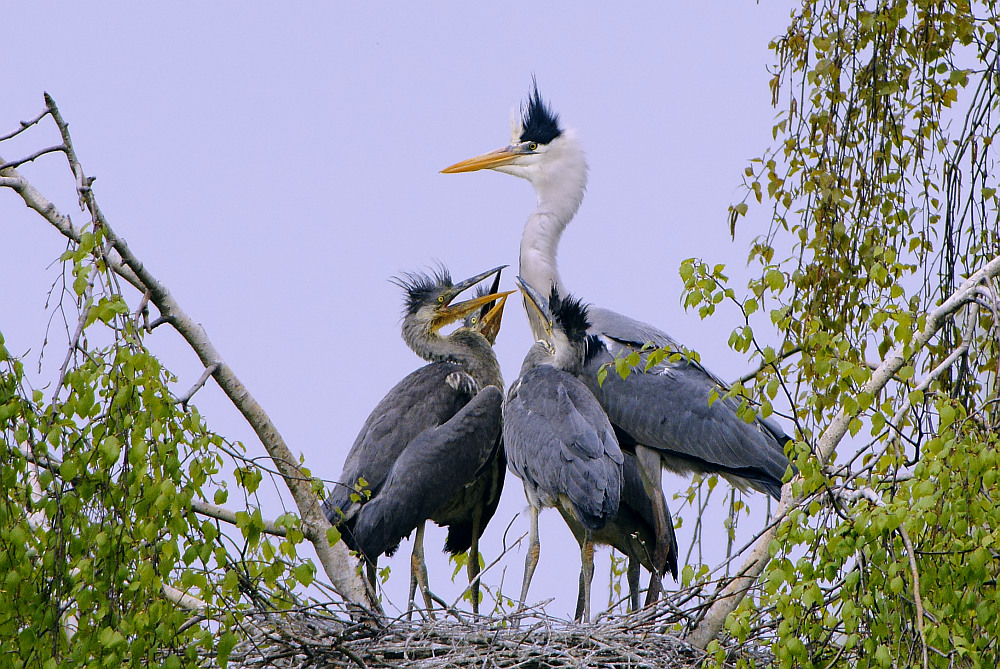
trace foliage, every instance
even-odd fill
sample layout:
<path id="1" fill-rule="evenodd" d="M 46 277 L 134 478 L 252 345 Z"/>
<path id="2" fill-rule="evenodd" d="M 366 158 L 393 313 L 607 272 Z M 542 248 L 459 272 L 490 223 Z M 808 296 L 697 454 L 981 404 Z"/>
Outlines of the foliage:
<path id="1" fill-rule="evenodd" d="M 207 429 L 197 410 L 177 400 L 169 386 L 176 381 L 142 343 L 145 331 L 141 312 L 133 315 L 101 255 L 105 240 L 101 227 L 93 226 L 63 256 L 66 279 L 57 299 L 61 311 L 76 310 L 80 328 L 68 337 L 65 362 L 57 378 L 43 379 L 51 395 L 32 389 L 22 361 L 11 356 L 0 339 L 0 571 L 0 664 L 16 667 L 94 666 L 196 666 L 206 651 L 223 663 L 236 641 L 242 614 L 250 605 L 285 608 L 299 602 L 292 589 L 312 581 L 315 570 L 310 562 L 297 559 L 296 546 L 302 539 L 297 518 L 289 515 L 278 520 L 286 535 L 276 546 L 265 533 L 261 512 L 249 504 L 237 517 L 238 530 L 194 511 L 211 493 L 216 504 L 227 500 L 227 473 L 246 497 L 251 497 L 265 472 L 242 457 L 242 445 L 229 443 Z M 190 624 L 195 613 L 208 624 Z"/>
<path id="2" fill-rule="evenodd" d="M 692 259 L 682 267 L 687 304 L 707 318 L 723 304 L 735 305 L 745 323 L 729 339 L 734 349 L 755 354 L 764 370 L 746 389 L 739 383 L 733 394 L 751 393 L 764 416 L 785 405 L 797 431 L 793 459 L 803 477 L 793 490 L 799 503 L 789 511 L 774 542 L 763 582 L 726 624 L 738 641 L 771 640 L 779 666 L 825 667 L 841 662 L 856 666 L 995 666 L 1000 660 L 998 574 L 1000 570 L 1000 487 L 997 482 L 998 379 L 998 286 L 986 283 L 923 349 L 912 344 L 927 322 L 925 314 L 951 295 L 960 282 L 1000 253 L 1000 224 L 993 143 L 999 129 L 993 112 L 1000 101 L 998 14 L 993 3 L 806 0 L 792 18 L 787 33 L 774 41 L 773 103 L 781 109 L 773 130 L 774 146 L 746 169 L 747 199 L 731 208 L 731 225 L 751 220 L 751 203 L 771 203 L 771 227 L 755 241 L 748 258 L 757 269 L 744 298 L 728 286 L 723 267 Z M 850 443 L 827 460 L 818 456 L 820 439 L 840 409 L 850 415 Z M 898 348 L 908 362 L 882 393 L 865 391 L 875 365 Z M 780 345 L 768 345 L 755 334 L 774 327 L 785 336 Z"/>

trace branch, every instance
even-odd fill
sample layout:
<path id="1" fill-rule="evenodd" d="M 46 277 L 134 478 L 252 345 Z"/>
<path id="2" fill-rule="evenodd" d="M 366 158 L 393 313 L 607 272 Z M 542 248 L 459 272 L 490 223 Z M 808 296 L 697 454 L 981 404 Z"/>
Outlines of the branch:
<path id="1" fill-rule="evenodd" d="M 937 308 L 927 313 L 924 328 L 914 336 L 912 342 L 900 346 L 893 350 L 859 390 L 876 396 L 915 353 L 924 347 L 945 323 L 946 319 L 972 299 L 979 284 L 1000 275 L 1000 255 L 972 275 L 946 300 Z M 727 616 L 733 612 L 762 573 L 769 560 L 769 545 L 777 534 L 777 525 L 758 538 L 745 561 L 738 577 L 733 579 L 715 598 L 701 622 L 685 639 L 691 644 L 703 650 L 722 630 Z M 837 446 L 847 433 L 855 414 L 842 407 L 819 439 L 816 453 L 821 463 L 825 466 Z M 782 515 L 789 508 L 799 503 L 805 496 L 801 493 L 794 495 L 792 485 L 786 484 L 782 490 L 782 496 L 776 515 Z"/>
<path id="2" fill-rule="evenodd" d="M 26 163 L 31 162 L 44 155 L 51 153 L 64 151 L 65 147 L 61 145 L 54 146 L 39 150 L 26 157 L 19 160 L 6 162 L 7 163 L 0 164 L 0 170 L 12 167 L 17 167 Z"/>
<path id="3" fill-rule="evenodd" d="M 8 140 L 20 134 L 37 123 L 43 118 L 49 114 L 49 110 L 46 109 L 30 121 L 20 121 L 20 128 L 6 135 L 0 136 L 0 142 Z"/>
<path id="4" fill-rule="evenodd" d="M 368 612 L 378 610 L 377 603 L 370 599 L 345 545 L 341 541 L 331 547 L 327 535 L 330 526 L 311 487 L 310 479 L 300 469 L 291 451 L 267 414 L 221 356 L 202 327 L 184 312 L 166 287 L 156 279 L 111 227 L 98 206 L 91 189 L 92 179 L 86 177 L 73 145 L 68 128 L 51 96 L 45 94 L 47 111 L 56 123 L 63 141 L 64 150 L 75 178 L 81 203 L 91 214 L 95 228 L 103 229 L 105 237 L 122 260 L 117 260 L 109 253 L 105 257 L 108 267 L 143 293 L 147 292 L 163 318 L 172 325 L 194 351 L 206 368 L 218 363 L 213 377 L 232 403 L 243 415 L 255 432 L 284 479 L 297 505 L 304 535 L 313 545 L 327 575 L 339 594 L 346 600 Z M 10 187 L 19 194 L 28 206 L 35 210 L 68 238 L 79 242 L 81 232 L 25 179 L 12 168 L 0 169 L 0 186 Z"/>
<path id="5" fill-rule="evenodd" d="M 207 503 L 192 500 L 191 506 L 194 511 L 199 514 L 217 519 L 238 526 L 237 513 L 223 507 Z M 264 532 L 271 535 L 284 537 L 287 536 L 287 529 L 276 525 L 271 521 L 264 520 L 262 530 Z"/>
<path id="6" fill-rule="evenodd" d="M 196 392 L 202 388 L 210 377 L 214 374 L 219 367 L 219 363 L 215 362 L 207 366 L 199 378 L 195 383 L 183 396 L 179 397 L 176 401 L 186 410 L 188 404 Z"/>

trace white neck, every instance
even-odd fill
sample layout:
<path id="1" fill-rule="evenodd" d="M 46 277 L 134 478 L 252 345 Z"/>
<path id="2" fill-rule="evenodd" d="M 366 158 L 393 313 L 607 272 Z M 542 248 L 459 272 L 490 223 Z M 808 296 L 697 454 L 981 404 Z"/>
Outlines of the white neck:
<path id="1" fill-rule="evenodd" d="M 558 273 L 557 258 L 558 245 L 562 234 L 581 204 L 587 181 L 587 167 L 585 157 L 573 131 L 567 130 L 550 145 L 538 170 L 533 170 L 525 177 L 533 184 L 537 197 L 537 208 L 526 222 L 521 240 L 519 273 L 524 279 L 544 296 L 548 296 L 551 287 L 555 285 L 563 296 L 566 292 Z"/>

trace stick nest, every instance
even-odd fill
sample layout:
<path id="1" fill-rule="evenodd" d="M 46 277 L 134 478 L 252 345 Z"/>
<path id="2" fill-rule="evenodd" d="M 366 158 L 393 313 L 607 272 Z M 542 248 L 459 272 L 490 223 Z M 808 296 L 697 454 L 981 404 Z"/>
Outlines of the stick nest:
<path id="1" fill-rule="evenodd" d="M 310 667 L 464 667 L 482 669 L 516 667 L 531 669 L 554 667 L 675 668 L 697 667 L 707 655 L 681 640 L 665 608 L 649 608 L 634 614 L 611 617 L 592 624 L 578 624 L 549 616 L 536 609 L 505 617 L 474 617 L 467 612 L 453 613 L 450 617 L 424 620 L 395 619 L 379 626 L 371 622 L 353 622 L 344 617 L 317 610 L 275 613 L 257 613 L 246 617 L 248 639 L 236 646 L 229 659 L 229 666 L 295 669 Z M 740 658 L 751 659 L 751 665 L 766 666 L 773 660 L 766 650 L 741 648 L 728 653 L 726 666 Z"/>

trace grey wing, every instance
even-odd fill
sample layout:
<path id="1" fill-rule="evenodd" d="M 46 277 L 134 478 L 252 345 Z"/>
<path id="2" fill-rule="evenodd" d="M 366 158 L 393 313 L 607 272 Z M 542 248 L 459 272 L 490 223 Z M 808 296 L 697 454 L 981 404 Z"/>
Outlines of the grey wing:
<path id="1" fill-rule="evenodd" d="M 595 306 L 589 306 L 587 312 L 588 320 L 591 325 L 587 333 L 603 337 L 612 354 L 616 356 L 619 351 L 614 347 L 628 346 L 638 348 L 649 342 L 660 348 L 680 349 L 680 344 L 668 334 L 652 325 L 631 318 L 611 310 Z"/>
<path id="2" fill-rule="evenodd" d="M 622 446 L 641 444 L 660 451 L 666 466 L 676 472 L 715 472 L 742 479 L 757 489 L 779 498 L 782 479 L 789 464 L 782 447 L 787 438 L 780 440 L 774 435 L 781 430 L 773 423 L 765 424 L 758 421 L 748 424 L 736 414 L 736 401 L 719 399 L 710 405 L 710 394 L 720 386 L 701 367 L 681 362 L 665 366 L 656 374 L 633 373 L 625 380 L 615 373 L 608 374 L 601 386 L 596 381 L 597 369 L 611 356 L 605 351 L 591 358 L 581 377 L 598 398 L 617 431 Z"/>
<path id="3" fill-rule="evenodd" d="M 597 529 L 617 515 L 621 492 L 623 456 L 607 417 L 585 386 L 575 377 L 549 366 L 541 366 L 528 371 L 511 389 L 504 407 L 504 438 L 509 467 L 524 482 L 526 491 L 544 506 L 558 506 L 563 499 L 568 499 L 578 520 L 589 529 Z"/>
<path id="4" fill-rule="evenodd" d="M 495 448 L 500 432 L 503 397 L 501 391 L 492 385 L 480 392 L 448 421 L 419 435 L 405 450 L 392 467 L 379 494 L 360 508 L 353 525 L 353 537 L 358 549 L 372 560 L 398 544 L 400 540 L 427 519 L 477 477 L 490 457 L 496 454 Z"/>
<path id="5" fill-rule="evenodd" d="M 368 417 L 347 456 L 339 482 L 324 503 L 324 511 L 332 524 L 353 518 L 361 505 L 351 498 L 360 479 L 364 479 L 367 492 L 373 497 L 377 496 L 396 461 L 410 443 L 423 431 L 439 426 L 456 414 L 475 394 L 472 384 L 448 383 L 449 377 L 454 374 L 463 375 L 460 366 L 446 362 L 437 362 L 425 366 L 408 375 L 389 391 Z"/>

